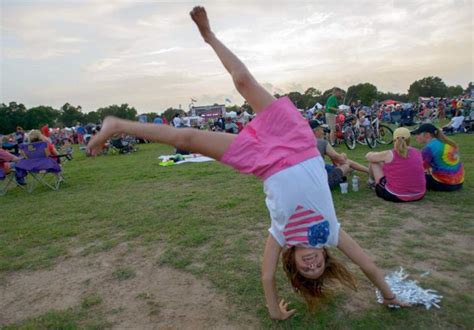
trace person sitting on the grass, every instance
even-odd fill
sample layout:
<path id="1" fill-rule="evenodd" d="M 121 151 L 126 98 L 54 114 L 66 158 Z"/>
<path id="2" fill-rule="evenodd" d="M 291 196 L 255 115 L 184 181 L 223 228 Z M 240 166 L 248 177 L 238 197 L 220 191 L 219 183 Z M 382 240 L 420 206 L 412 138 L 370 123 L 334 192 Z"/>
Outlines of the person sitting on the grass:
<path id="1" fill-rule="evenodd" d="M 463 123 L 465 118 L 462 114 L 462 111 L 456 111 L 456 113 L 454 117 L 452 117 L 450 122 L 442 128 L 442 129 L 445 134 L 459 132 L 464 132 L 464 130 Z"/>
<path id="2" fill-rule="evenodd" d="M 398 300 L 384 279 L 383 274 L 355 241 L 339 226 L 328 184 L 323 160 L 316 147 L 316 141 L 309 126 L 288 97 L 276 99 L 256 81 L 246 67 L 211 31 L 206 12 L 203 7 L 195 7 L 190 14 L 205 41 L 211 46 L 226 69 L 232 77 L 236 88 L 252 108 L 257 115 L 238 135 L 205 131 L 185 128 L 181 129 L 166 126 L 135 122 L 111 117 L 106 118 L 100 133 L 91 139 L 88 148 L 92 155 L 98 154 L 104 143 L 110 136 L 120 132 L 185 149 L 211 157 L 246 174 L 254 174 L 264 180 L 264 188 L 266 195 L 266 204 L 272 220 L 264 252 L 262 270 L 262 280 L 267 307 L 272 318 L 282 320 L 292 316 L 296 310 L 288 310 L 288 303 L 279 299 L 276 288 L 275 275 L 280 255 L 283 251 L 283 267 L 296 291 L 303 296 L 311 307 L 334 280 L 355 289 L 355 279 L 343 264 L 335 260 L 328 250 L 328 246 L 336 246 L 361 268 L 364 273 L 383 294 L 385 304 L 406 305 Z"/>
<path id="3" fill-rule="evenodd" d="M 393 134 L 394 142 L 394 149 L 378 152 L 371 152 L 367 153 L 366 158 L 369 162 L 369 184 L 375 187 L 377 196 L 388 201 L 397 202 L 407 202 L 420 200 L 424 197 L 426 190 L 425 178 L 422 157 L 420 151 L 410 146 L 410 133 L 408 129 L 401 127 L 395 130 Z"/>
<path id="4" fill-rule="evenodd" d="M 317 148 L 322 156 L 328 156 L 334 165 L 325 164 L 328 177 L 328 182 L 330 189 L 337 187 L 341 183 L 347 181 L 346 176 L 351 170 L 355 170 L 366 173 L 369 173 L 368 168 L 358 163 L 347 158 L 345 153 L 338 154 L 329 143 L 328 141 L 323 138 L 324 132 L 322 128 L 317 120 L 311 120 L 309 123 L 317 142 Z"/>
<path id="5" fill-rule="evenodd" d="M 226 118 L 225 128 L 225 132 L 229 133 L 236 134 L 239 132 L 238 127 L 232 118 L 228 117 L 229 118 Z"/>
<path id="6" fill-rule="evenodd" d="M 426 180 L 427 188 L 431 190 L 444 191 L 452 191 L 461 189 L 464 181 L 464 169 L 463 164 L 460 160 L 458 145 L 453 141 L 445 136 L 437 127 L 431 124 L 424 124 L 411 133 L 416 135 L 417 142 L 425 146 L 422 150 L 423 164 L 426 171 Z"/>

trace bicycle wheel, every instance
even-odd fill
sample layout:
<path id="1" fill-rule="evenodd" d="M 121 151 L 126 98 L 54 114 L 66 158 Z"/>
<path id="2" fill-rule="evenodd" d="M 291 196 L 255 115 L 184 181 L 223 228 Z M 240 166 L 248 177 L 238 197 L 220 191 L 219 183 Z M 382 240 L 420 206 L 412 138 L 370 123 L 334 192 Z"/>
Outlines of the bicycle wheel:
<path id="1" fill-rule="evenodd" d="M 354 150 L 356 146 L 356 141 L 354 132 L 352 128 L 351 127 L 348 127 L 344 128 L 343 136 L 344 142 L 346 146 L 349 150 Z"/>
<path id="2" fill-rule="evenodd" d="M 371 149 L 375 148 L 377 143 L 374 129 L 372 128 L 366 128 L 365 137 L 367 144 Z"/>
<path id="3" fill-rule="evenodd" d="M 393 130 L 389 127 L 385 125 L 381 124 L 379 127 L 377 137 L 377 142 L 381 144 L 387 145 L 392 143 L 393 141 Z"/>
<path id="4" fill-rule="evenodd" d="M 354 130 L 355 138 L 356 142 L 362 145 L 367 145 L 367 142 L 365 136 L 365 132 L 363 133 L 361 129 L 357 127 L 354 127 L 353 130 Z"/>

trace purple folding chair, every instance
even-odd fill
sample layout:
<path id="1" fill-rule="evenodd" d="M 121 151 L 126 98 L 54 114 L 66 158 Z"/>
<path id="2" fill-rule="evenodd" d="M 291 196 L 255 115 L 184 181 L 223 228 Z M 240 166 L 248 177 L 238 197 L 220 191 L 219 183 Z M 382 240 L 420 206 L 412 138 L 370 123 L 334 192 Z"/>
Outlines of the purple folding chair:
<path id="1" fill-rule="evenodd" d="M 8 172 L 4 172 L 6 171 L 0 167 L 0 196 L 1 196 L 5 195 L 7 191 L 10 186 L 17 186 L 21 188 L 25 188 L 23 186 L 18 183 L 18 179 L 16 177 L 15 169 L 13 166 Z"/>
<path id="2" fill-rule="evenodd" d="M 59 190 L 60 183 L 64 180 L 61 173 L 61 168 L 57 161 L 51 157 L 47 142 L 35 142 L 33 143 L 20 145 L 20 152 L 23 157 L 16 165 L 16 172 L 25 177 L 26 174 L 30 174 L 34 180 L 28 180 L 28 184 L 27 189 L 31 193 L 38 184 L 42 184 L 54 190 Z M 54 177 L 53 182 L 48 182 L 47 177 L 48 174 L 53 177 Z"/>
<path id="3" fill-rule="evenodd" d="M 0 166 L 0 180 L 2 183 L 0 186 L 0 196 L 5 195 L 7 191 L 9 186 L 13 183 L 14 185 L 14 173 L 10 172 L 11 173 L 5 173 L 5 171 Z"/>

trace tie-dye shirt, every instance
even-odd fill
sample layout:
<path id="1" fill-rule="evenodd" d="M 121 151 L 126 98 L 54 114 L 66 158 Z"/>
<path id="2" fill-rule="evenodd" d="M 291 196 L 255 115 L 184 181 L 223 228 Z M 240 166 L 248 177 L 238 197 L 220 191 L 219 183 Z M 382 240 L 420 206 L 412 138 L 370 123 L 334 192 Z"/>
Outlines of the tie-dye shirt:
<path id="1" fill-rule="evenodd" d="M 464 168 L 460 158 L 458 149 L 437 139 L 432 139 L 422 151 L 423 161 L 425 169 L 431 168 L 431 175 L 438 182 L 451 185 L 461 184 L 464 180 Z"/>

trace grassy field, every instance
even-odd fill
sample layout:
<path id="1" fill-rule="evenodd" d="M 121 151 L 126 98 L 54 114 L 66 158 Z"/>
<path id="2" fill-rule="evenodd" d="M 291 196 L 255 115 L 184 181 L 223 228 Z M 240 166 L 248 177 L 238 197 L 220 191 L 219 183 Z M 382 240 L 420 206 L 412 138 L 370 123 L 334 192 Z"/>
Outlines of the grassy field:
<path id="1" fill-rule="evenodd" d="M 209 282 L 235 309 L 234 320 L 249 315 L 257 320 L 259 328 L 388 328 L 421 329 L 473 328 L 473 255 L 474 143 L 474 135 L 458 135 L 453 138 L 460 144 L 461 156 L 466 168 L 466 183 L 462 191 L 450 193 L 428 193 L 422 202 L 402 205 L 384 202 L 365 186 L 366 176 L 362 176 L 360 191 L 342 195 L 336 190 L 333 195 L 338 217 L 345 230 L 356 238 L 384 271 L 393 271 L 402 266 L 425 287 L 436 289 L 444 296 L 440 309 L 426 310 L 422 307 L 391 311 L 376 303 L 373 288 L 358 269 L 351 267 L 359 280 L 359 292 L 338 290 L 312 313 L 306 311 L 303 303 L 291 290 L 280 270 L 278 276 L 279 293 L 298 309 L 298 315 L 285 322 L 273 322 L 267 315 L 260 280 L 260 262 L 269 223 L 261 182 L 255 178 L 241 175 L 216 162 L 160 167 L 156 156 L 171 153 L 171 148 L 157 144 L 141 145 L 139 152 L 129 155 L 112 155 L 88 159 L 77 150 L 73 160 L 65 165 L 64 173 L 66 182 L 59 193 L 39 187 L 32 195 L 15 188 L 0 198 L 0 292 L 8 292 L 8 279 L 15 274 L 25 272 L 32 273 L 53 267 L 69 259 L 93 257 L 124 244 L 132 251 L 160 246 L 163 250 L 156 262 L 163 266 L 178 269 Z M 113 326 L 108 320 L 102 296 L 94 294 L 82 297 L 82 302 L 71 308 L 47 311 L 42 315 L 9 325 L 0 323 L 6 329 L 65 328 L 107 328 Z M 126 263 L 114 273 L 117 281 L 130 281 L 140 270 Z M 359 146 L 349 153 L 342 144 L 337 150 L 347 152 L 350 158 L 363 162 L 367 147 Z M 431 272 L 429 276 L 419 277 L 425 271 Z"/>

